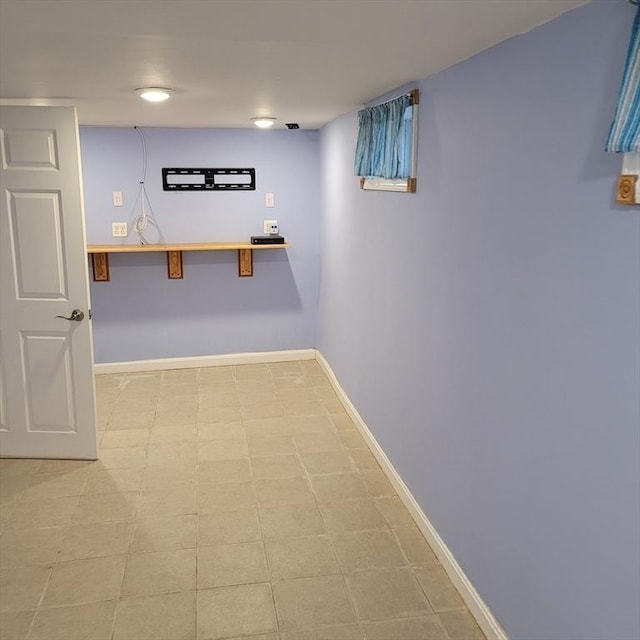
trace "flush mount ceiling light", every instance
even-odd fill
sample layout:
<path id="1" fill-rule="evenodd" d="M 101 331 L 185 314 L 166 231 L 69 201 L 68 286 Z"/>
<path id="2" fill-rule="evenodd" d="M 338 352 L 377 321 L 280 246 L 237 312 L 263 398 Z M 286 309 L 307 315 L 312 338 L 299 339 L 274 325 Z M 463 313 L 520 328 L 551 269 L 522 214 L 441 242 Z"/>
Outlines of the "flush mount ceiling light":
<path id="1" fill-rule="evenodd" d="M 142 99 L 152 102 L 161 102 L 169 99 L 175 90 L 171 88 L 161 87 L 144 87 L 140 88 L 136 88 L 135 91 Z"/>
<path id="2" fill-rule="evenodd" d="M 255 126 L 259 127 L 264 129 L 272 127 L 276 121 L 276 117 L 255 117 L 251 119 Z"/>

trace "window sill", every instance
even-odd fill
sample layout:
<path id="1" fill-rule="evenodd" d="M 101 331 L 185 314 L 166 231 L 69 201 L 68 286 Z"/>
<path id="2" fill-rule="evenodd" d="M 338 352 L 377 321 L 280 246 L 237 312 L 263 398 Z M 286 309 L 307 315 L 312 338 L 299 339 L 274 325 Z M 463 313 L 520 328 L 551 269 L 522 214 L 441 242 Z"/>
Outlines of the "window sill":
<path id="1" fill-rule="evenodd" d="M 395 192 L 414 193 L 416 192 L 416 178 L 396 179 L 387 179 L 376 177 L 372 177 L 368 178 L 360 178 L 360 188 L 364 190 L 387 191 Z"/>

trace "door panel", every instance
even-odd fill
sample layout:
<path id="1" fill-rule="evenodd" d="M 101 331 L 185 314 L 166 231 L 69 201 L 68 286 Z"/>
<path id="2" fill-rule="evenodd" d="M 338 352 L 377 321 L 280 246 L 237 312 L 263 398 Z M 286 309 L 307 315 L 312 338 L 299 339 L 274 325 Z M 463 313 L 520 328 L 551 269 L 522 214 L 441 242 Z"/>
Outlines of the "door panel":
<path id="1" fill-rule="evenodd" d="M 3 168 L 20 169 L 47 169 L 54 170 L 59 169 L 57 151 L 56 134 L 54 130 L 44 130 L 32 128 L 26 129 L 5 129 L 3 136 Z"/>
<path id="2" fill-rule="evenodd" d="M 0 329 L 0 432 L 7 431 L 6 406 L 6 394 L 3 371 L 4 367 L 2 364 L 4 362 L 3 351 L 2 331 Z"/>
<path id="3" fill-rule="evenodd" d="M 22 332 L 22 363 L 21 372 L 23 377 L 27 382 L 25 391 L 26 417 L 26 427 L 29 432 L 46 431 L 70 432 L 75 430 L 72 381 L 73 377 L 69 336 L 63 333 L 56 335 L 40 335 L 36 333 Z"/>
<path id="4" fill-rule="evenodd" d="M 61 218 L 60 193 L 26 192 L 9 192 L 10 231 L 12 246 L 13 268 L 17 278 L 16 285 L 16 294 L 18 298 L 44 298 L 67 299 L 66 290 L 65 264 L 61 234 Z"/>
<path id="5" fill-rule="evenodd" d="M 96 459 L 97 448 L 92 340 L 89 312 L 89 294 L 77 124 L 75 109 L 63 107 L 0 107 L 0 337 L 0 376 L 4 384 L 4 397 L 0 406 L 3 427 L 0 431 L 0 455 L 20 457 L 73 458 Z M 75 308 L 83 311 L 84 319 L 80 322 L 66 320 Z"/>

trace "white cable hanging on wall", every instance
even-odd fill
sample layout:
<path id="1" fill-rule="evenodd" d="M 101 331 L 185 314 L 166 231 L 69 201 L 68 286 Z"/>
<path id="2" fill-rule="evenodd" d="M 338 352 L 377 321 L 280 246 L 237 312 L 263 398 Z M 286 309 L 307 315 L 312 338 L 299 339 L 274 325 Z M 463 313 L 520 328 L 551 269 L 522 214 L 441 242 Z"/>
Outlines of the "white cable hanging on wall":
<path id="1" fill-rule="evenodd" d="M 157 232 L 159 242 L 163 244 L 164 240 L 163 235 L 155 219 L 152 206 L 146 188 L 147 160 L 147 154 L 146 141 L 143 132 L 138 126 L 133 127 L 138 133 L 140 138 L 142 149 L 142 174 L 140 182 L 140 186 L 132 210 L 132 215 L 134 214 L 139 203 L 140 205 L 140 213 L 133 219 L 132 226 L 139 239 L 140 244 L 150 244 L 145 234 L 149 227 L 155 228 Z"/>

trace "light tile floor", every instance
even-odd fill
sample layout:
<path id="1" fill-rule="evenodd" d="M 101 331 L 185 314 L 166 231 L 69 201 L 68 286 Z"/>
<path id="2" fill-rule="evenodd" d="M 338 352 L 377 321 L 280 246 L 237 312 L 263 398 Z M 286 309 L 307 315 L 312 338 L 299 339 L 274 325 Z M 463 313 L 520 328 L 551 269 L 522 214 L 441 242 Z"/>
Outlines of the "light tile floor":
<path id="1" fill-rule="evenodd" d="M 0 637 L 5 640 L 214 640 L 236 638 L 259 640 L 463 640 L 484 637 L 347 415 L 315 361 L 263 365 L 167 371 L 158 373 L 97 376 L 101 454 L 98 462 L 0 460 L 1 529 L 0 544 Z"/>

